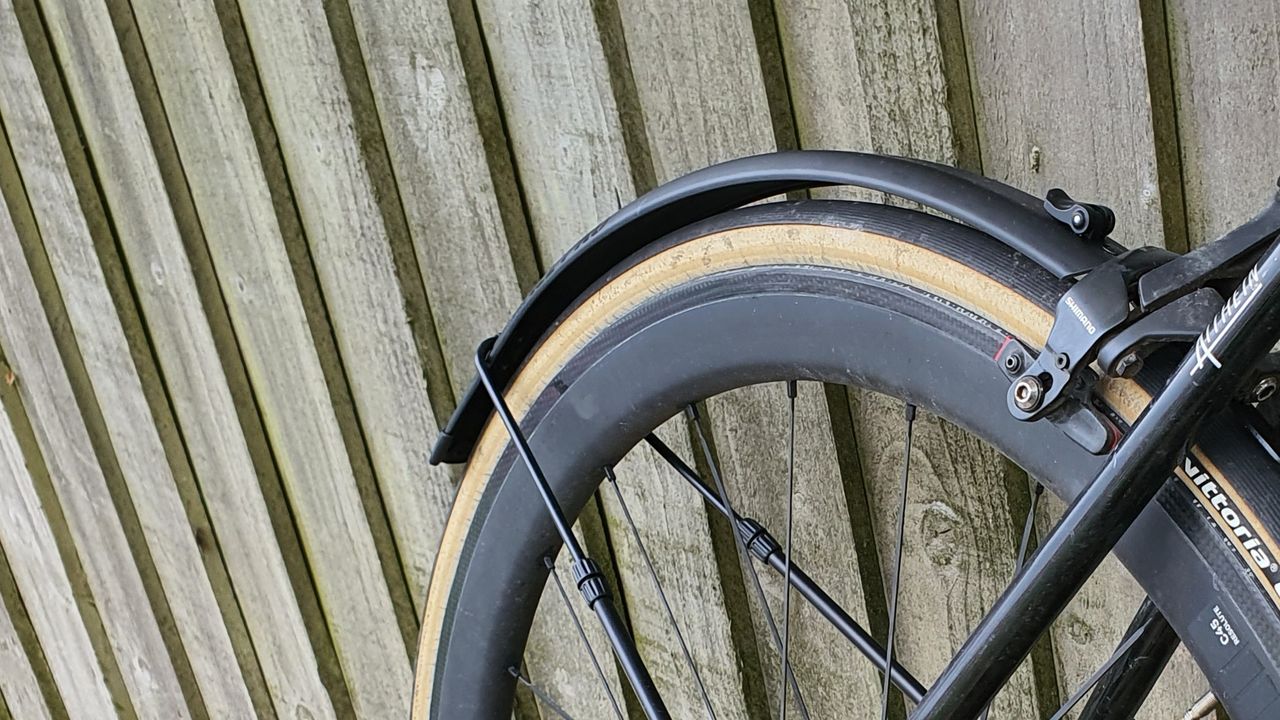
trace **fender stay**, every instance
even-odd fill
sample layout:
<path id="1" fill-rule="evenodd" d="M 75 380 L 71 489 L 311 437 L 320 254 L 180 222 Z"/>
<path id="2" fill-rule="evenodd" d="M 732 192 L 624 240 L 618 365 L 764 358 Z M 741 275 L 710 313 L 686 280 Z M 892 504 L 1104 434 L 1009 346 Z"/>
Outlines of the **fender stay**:
<path id="1" fill-rule="evenodd" d="M 544 333 L 573 302 L 603 274 L 643 246 L 689 224 L 768 197 L 804 189 L 834 186 L 857 186 L 901 197 L 944 213 L 1011 246 L 1061 279 L 1076 276 L 1109 259 L 1121 246 L 1082 239 L 1044 210 L 1042 200 L 1013 187 L 960 169 L 921 160 L 843 151 L 791 151 L 746 157 L 705 168 L 660 186 L 623 208 L 591 231 L 551 268 L 527 296 L 496 341 L 488 357 L 490 376 L 502 391 Z M 430 459 L 432 463 L 465 463 L 493 406 L 474 380 L 438 439 Z"/>

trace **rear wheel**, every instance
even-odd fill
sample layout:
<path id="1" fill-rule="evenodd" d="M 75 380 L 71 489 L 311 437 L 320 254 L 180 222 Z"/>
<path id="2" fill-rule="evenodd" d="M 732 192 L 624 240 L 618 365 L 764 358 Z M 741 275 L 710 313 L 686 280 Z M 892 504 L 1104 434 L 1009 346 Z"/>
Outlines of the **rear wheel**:
<path id="1" fill-rule="evenodd" d="M 591 502 L 607 468 L 646 452 L 650 468 L 661 463 L 642 440 L 693 403 L 732 408 L 734 394 L 769 392 L 786 407 L 786 381 L 799 381 L 800 402 L 834 407 L 845 386 L 874 392 L 865 402 L 896 398 L 971 431 L 1063 500 L 1070 501 L 1106 460 L 1090 456 L 1048 423 L 1020 424 L 1004 408 L 1008 377 L 996 359 L 1011 337 L 1032 349 L 1043 346 L 1063 284 L 1006 246 L 963 226 L 913 211 L 861 203 L 808 201 L 756 206 L 714 218 L 652 244 L 597 283 L 542 341 L 505 393 L 566 512 L 576 518 Z M 1280 494 L 1272 485 L 1274 463 L 1234 411 L 1220 419 L 1118 547 L 1116 553 L 1172 625 L 1236 720 L 1280 717 L 1280 596 L 1276 593 Z M 473 452 L 437 559 L 419 647 L 415 718 L 509 718 L 523 655 L 558 543 L 551 522 L 500 424 L 491 421 Z M 676 615 L 681 634 L 723 640 L 731 660 L 717 665 L 704 645 L 689 651 L 699 672 L 688 672 L 681 643 L 665 640 L 639 644 L 665 696 L 686 698 L 676 717 L 705 715 L 706 696 L 739 693 L 717 716 L 776 714 L 782 678 L 761 614 L 781 612 L 780 592 L 763 604 L 753 598 L 749 563 L 734 569 L 726 527 L 713 511 L 707 515 L 719 579 L 682 591 L 695 597 Z M 760 453 L 759 437 L 789 437 L 774 412 L 769 430 L 711 439 L 701 470 L 708 483 L 719 473 L 742 514 L 775 512 L 789 498 L 790 468 L 803 468 L 809 455 L 801 449 L 794 466 L 787 462 L 791 442 Z M 894 564 L 901 555 L 895 502 L 868 503 L 889 510 L 884 517 L 849 517 L 850 536 L 859 557 L 850 586 L 862 586 L 859 613 L 875 615 L 878 595 L 892 613 Z M 899 657 L 927 685 L 968 630 L 922 626 L 900 616 L 897 637 L 916 636 Z M 1164 377 L 1157 357 L 1137 380 L 1108 382 L 1104 400 L 1121 423 L 1135 421 Z M 720 635 L 691 632 L 699 594 L 740 597 L 753 617 L 725 617 Z M 841 706 L 827 697 L 854 684 L 879 686 L 875 674 L 844 672 L 837 678 L 801 678 L 819 689 L 800 693 L 816 709 Z M 957 479 L 953 491 L 1006 505 L 1008 476 Z M 992 716 L 1023 717 L 1052 711 L 1062 691 L 1039 689 L 1031 706 L 997 703 Z M 620 551 L 623 593 L 648 581 L 642 553 Z M 675 422 L 658 433 L 692 465 L 703 448 Z M 800 562 L 834 555 L 824 540 L 805 537 L 800 521 L 794 555 Z M 690 679 L 704 681 L 715 666 L 730 678 L 713 693 L 688 687 Z M 741 485 L 742 475 L 759 474 L 753 464 L 773 464 L 774 484 Z M 847 481 L 833 493 L 893 497 L 894 487 L 849 488 Z M 629 532 L 613 500 L 609 515 L 614 538 Z M 754 637 L 756 665 L 742 660 L 743 633 Z M 619 470 L 623 491 L 642 495 L 647 488 Z M 945 505 L 916 516 L 920 522 L 948 521 Z M 570 625 L 563 633 L 564 654 L 580 652 Z M 903 594 L 912 593 L 910 566 L 902 576 Z M 684 503 L 700 507 L 698 495 L 687 487 Z M 934 650 L 918 649 L 929 634 L 936 639 Z M 597 645 L 608 675 L 607 646 Z M 723 463 L 725 454 L 741 459 L 733 468 Z M 783 523 L 768 524 L 782 540 Z"/>

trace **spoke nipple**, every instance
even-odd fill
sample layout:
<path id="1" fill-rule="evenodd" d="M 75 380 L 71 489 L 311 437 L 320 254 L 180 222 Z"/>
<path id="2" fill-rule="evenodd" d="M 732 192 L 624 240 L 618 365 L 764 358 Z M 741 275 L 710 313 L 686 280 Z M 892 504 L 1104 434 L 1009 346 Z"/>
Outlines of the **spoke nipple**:
<path id="1" fill-rule="evenodd" d="M 690 404 L 685 406 L 684 413 L 687 419 L 692 422 L 696 422 L 700 419 L 700 414 L 695 404 Z"/>
<path id="2" fill-rule="evenodd" d="M 554 560 L 548 555 L 543 556 L 543 563 L 545 567 L 549 570 L 554 571 L 555 567 Z"/>
<path id="3" fill-rule="evenodd" d="M 798 392 L 798 384 L 796 380 L 788 380 L 787 383 L 787 395 L 789 399 L 796 399 Z"/>
<path id="4" fill-rule="evenodd" d="M 908 401 L 904 406 L 904 416 L 907 423 L 911 423 L 915 421 L 917 407 Z"/>
<path id="5" fill-rule="evenodd" d="M 616 483 L 617 478 L 613 466 L 607 464 L 603 469 L 605 476 L 610 483 Z"/>

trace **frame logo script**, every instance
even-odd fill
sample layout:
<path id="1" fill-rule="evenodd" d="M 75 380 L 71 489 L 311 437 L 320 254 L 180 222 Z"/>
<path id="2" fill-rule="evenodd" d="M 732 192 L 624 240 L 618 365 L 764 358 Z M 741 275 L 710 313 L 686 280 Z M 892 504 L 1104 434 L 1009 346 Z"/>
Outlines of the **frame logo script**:
<path id="1" fill-rule="evenodd" d="M 1258 536 L 1255 528 L 1239 509 L 1236 503 L 1213 478 L 1189 453 L 1184 459 L 1182 469 L 1186 478 L 1198 492 L 1200 502 L 1215 515 L 1220 527 L 1240 543 L 1255 567 L 1276 592 L 1280 594 L 1280 567 L 1270 555 L 1266 546 Z"/>
<path id="2" fill-rule="evenodd" d="M 1256 265 L 1246 276 L 1219 313 L 1207 327 L 1195 343 L 1194 350 L 1196 361 L 1189 373 L 1194 375 L 1205 366 L 1206 359 L 1216 367 L 1220 368 L 1221 364 L 1214 352 L 1225 334 L 1238 320 L 1246 309 L 1255 300 L 1262 288 L 1262 283 Z"/>

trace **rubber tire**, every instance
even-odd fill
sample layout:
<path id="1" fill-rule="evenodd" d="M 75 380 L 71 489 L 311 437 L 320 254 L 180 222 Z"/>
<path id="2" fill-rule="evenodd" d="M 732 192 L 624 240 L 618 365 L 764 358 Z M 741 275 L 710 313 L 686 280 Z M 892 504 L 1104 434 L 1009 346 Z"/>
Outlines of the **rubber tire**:
<path id="1" fill-rule="evenodd" d="M 1037 350 L 1049 331 L 1053 308 L 1066 285 L 1008 247 L 972 229 L 923 213 L 879 205 L 833 201 L 800 201 L 755 206 L 718 216 L 655 242 L 599 280 L 544 338 L 505 393 L 568 514 L 577 515 L 601 479 L 600 470 L 689 402 L 744 385 L 793 377 L 857 385 L 907 399 L 974 432 L 1069 502 L 1105 461 L 1084 452 L 1049 423 L 1018 423 L 1003 409 L 1009 380 L 994 358 L 1010 336 Z M 1280 595 L 1276 592 L 1280 501 L 1276 463 L 1241 410 L 1235 409 L 1207 423 L 1188 467 L 1170 481 L 1117 547 L 1115 552 L 1169 619 L 1235 720 L 1280 718 Z M 414 718 L 509 718 L 514 684 L 506 668 L 517 666 L 547 574 L 539 559 L 556 546 L 554 531 L 500 425 L 492 418 L 468 463 L 436 562 L 422 628 L 415 681 Z M 1105 382 L 1103 396 L 1119 422 L 1134 422 L 1169 371 L 1171 361 L 1152 358 L 1138 379 Z M 1256 540 L 1246 550 L 1241 521 Z"/>

